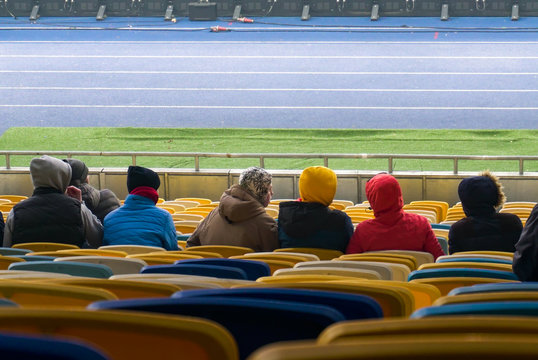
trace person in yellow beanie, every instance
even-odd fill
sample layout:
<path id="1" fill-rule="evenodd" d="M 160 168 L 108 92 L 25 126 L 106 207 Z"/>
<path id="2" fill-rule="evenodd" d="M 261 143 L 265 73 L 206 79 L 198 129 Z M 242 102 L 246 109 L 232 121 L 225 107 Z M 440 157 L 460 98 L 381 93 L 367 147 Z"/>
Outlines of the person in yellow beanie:
<path id="1" fill-rule="evenodd" d="M 281 202 L 278 220 L 278 228 L 279 240 L 281 248 L 296 247 L 306 247 L 332 249 L 344 252 L 353 233 L 353 225 L 348 215 L 341 211 L 330 209 L 329 205 L 333 202 L 337 187 L 337 177 L 333 170 L 322 166 L 315 166 L 304 169 L 299 179 L 299 191 L 301 198 L 297 201 Z"/>

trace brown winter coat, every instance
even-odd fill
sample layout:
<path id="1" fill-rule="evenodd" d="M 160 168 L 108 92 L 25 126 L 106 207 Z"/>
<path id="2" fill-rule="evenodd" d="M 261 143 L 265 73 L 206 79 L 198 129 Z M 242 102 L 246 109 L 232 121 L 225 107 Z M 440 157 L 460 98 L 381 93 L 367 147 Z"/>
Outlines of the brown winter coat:
<path id="1" fill-rule="evenodd" d="M 272 251 L 279 247 L 278 238 L 277 225 L 274 219 L 267 214 L 263 205 L 248 192 L 243 189 L 238 185 L 234 185 L 224 192 L 220 200 L 219 206 L 212 211 L 201 223 L 192 235 L 187 241 L 187 247 L 202 245 L 229 245 L 247 247 L 252 249 L 257 252 L 266 251 Z"/>

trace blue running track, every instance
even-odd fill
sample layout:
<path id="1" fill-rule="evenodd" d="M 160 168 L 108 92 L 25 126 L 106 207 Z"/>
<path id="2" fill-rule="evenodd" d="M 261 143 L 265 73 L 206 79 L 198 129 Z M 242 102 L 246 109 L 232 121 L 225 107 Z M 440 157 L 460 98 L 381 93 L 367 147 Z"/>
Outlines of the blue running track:
<path id="1" fill-rule="evenodd" d="M 177 127 L 324 128 L 389 128 L 538 129 L 538 18 L 523 18 L 514 22 L 507 18 L 453 18 L 444 22 L 434 18 L 384 18 L 372 23 L 368 18 L 314 18 L 303 23 L 297 18 L 255 18 L 252 24 L 234 23 L 224 19 L 214 22 L 191 22 L 183 18 L 174 23 L 157 18 L 109 18 L 99 23 L 91 18 L 42 18 L 34 23 L 24 19 L 0 18 L 0 134 L 11 126 L 123 126 Z M 210 27 L 219 25 L 232 31 L 211 32 Z"/>

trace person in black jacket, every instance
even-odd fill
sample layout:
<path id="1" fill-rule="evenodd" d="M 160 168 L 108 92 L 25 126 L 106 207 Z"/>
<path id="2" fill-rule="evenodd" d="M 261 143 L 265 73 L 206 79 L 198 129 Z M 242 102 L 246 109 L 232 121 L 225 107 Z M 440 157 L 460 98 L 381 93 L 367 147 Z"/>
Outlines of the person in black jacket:
<path id="1" fill-rule="evenodd" d="M 458 188 L 458 192 L 463 209 L 467 217 L 463 218 L 452 225 L 449 232 L 449 254 L 465 251 L 479 251 L 481 250 L 513 252 L 522 230 L 522 223 L 518 216 L 508 213 L 496 213 L 496 208 L 501 207 L 506 198 L 497 177 L 486 171 L 477 176 L 468 178 L 461 181 Z"/>
<path id="2" fill-rule="evenodd" d="M 5 225 L 3 240 L 3 247 L 10 247 L 14 244 L 33 242 L 50 242 L 70 244 L 82 247 L 97 247 L 101 245 L 103 234 L 103 227 L 101 223 L 82 202 L 81 191 L 75 187 L 68 185 L 71 178 L 71 167 L 60 159 L 44 155 L 39 158 L 32 159 L 30 165 L 30 172 L 34 187 L 34 191 L 31 197 L 16 204 L 10 212 Z"/>
<path id="3" fill-rule="evenodd" d="M 63 161 L 68 163 L 72 169 L 72 174 L 70 184 L 80 189 L 82 194 L 82 199 L 85 204 L 102 223 L 107 214 L 121 206 L 120 201 L 112 191 L 108 189 L 99 190 L 92 187 L 89 183 L 89 178 L 88 174 L 89 170 L 85 163 L 76 159 L 64 159 Z"/>
<path id="4" fill-rule="evenodd" d="M 521 281 L 538 281 L 538 205 L 536 205 L 528 218 L 519 240 L 515 245 L 516 249 L 513 260 L 513 271 Z"/>

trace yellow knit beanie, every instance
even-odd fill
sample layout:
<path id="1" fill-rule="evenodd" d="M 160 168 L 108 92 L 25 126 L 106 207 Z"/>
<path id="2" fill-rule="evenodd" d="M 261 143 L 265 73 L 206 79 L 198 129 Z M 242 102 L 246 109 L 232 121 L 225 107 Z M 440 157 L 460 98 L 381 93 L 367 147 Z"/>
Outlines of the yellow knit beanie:
<path id="1" fill-rule="evenodd" d="M 322 166 L 314 166 L 304 169 L 299 179 L 299 191 L 302 200 L 306 202 L 316 202 L 328 206 L 332 203 L 336 192 L 337 182 L 337 177 L 333 170 Z"/>

